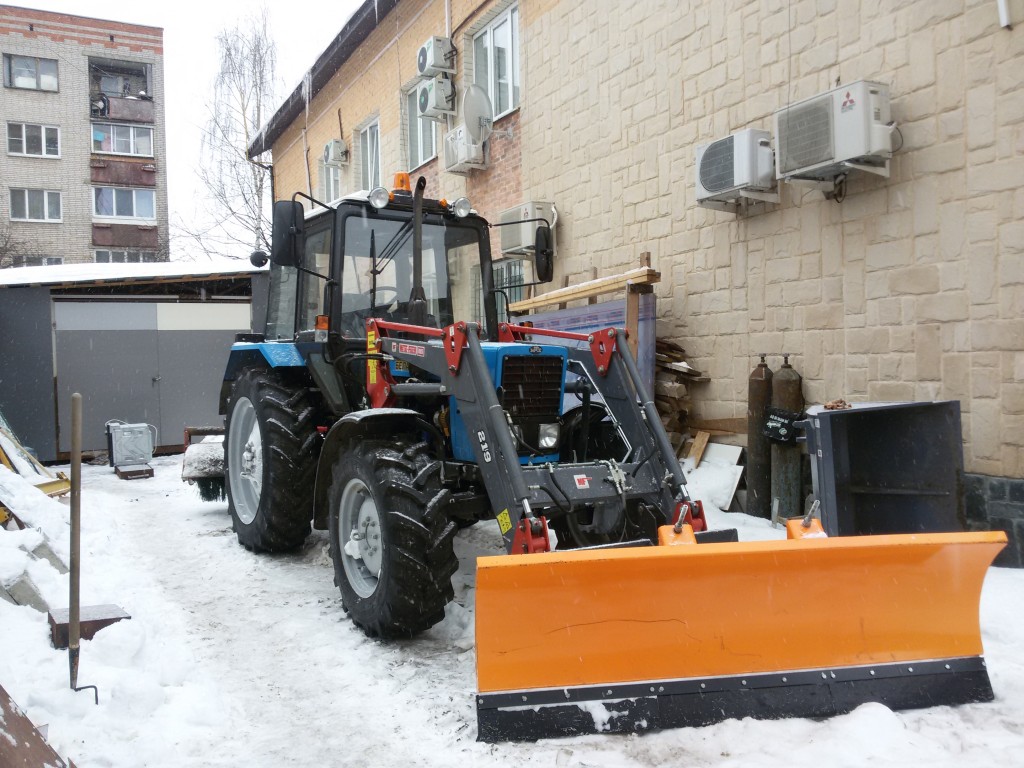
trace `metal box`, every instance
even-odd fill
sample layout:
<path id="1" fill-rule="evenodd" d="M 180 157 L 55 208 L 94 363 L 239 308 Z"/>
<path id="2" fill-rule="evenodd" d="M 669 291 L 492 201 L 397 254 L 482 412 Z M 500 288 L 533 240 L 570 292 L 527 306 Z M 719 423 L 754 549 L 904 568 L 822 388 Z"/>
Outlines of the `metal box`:
<path id="1" fill-rule="evenodd" d="M 962 531 L 966 528 L 960 405 L 957 401 L 936 402 L 865 404 L 842 410 L 825 410 L 819 406 L 810 409 L 804 423 L 815 497 L 821 502 L 821 522 L 828 536 L 901 533 Z"/>
<path id="2" fill-rule="evenodd" d="M 147 464 L 152 459 L 156 438 L 156 428 L 148 424 L 107 423 L 107 433 L 110 465 L 116 467 Z"/>

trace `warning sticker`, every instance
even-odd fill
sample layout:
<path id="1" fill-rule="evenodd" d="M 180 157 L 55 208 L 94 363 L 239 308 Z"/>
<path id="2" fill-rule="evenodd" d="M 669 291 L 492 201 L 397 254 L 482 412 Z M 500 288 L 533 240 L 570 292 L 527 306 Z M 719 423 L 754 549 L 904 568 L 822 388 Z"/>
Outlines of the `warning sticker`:
<path id="1" fill-rule="evenodd" d="M 512 525 L 508 509 L 505 509 L 497 515 L 497 519 L 502 536 L 511 530 Z"/>
<path id="2" fill-rule="evenodd" d="M 590 481 L 592 478 L 582 474 L 573 476 L 577 489 L 590 489 Z"/>

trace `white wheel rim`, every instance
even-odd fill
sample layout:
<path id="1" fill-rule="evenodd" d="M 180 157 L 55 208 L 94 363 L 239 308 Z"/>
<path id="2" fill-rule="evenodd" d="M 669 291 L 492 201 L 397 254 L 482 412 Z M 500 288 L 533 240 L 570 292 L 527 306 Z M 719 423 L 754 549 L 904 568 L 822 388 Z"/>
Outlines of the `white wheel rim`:
<path id="1" fill-rule="evenodd" d="M 349 584 L 359 597 L 365 598 L 371 596 L 377 588 L 381 572 L 383 548 L 379 513 L 369 489 L 360 479 L 353 478 L 345 486 L 339 504 L 338 545 L 345 575 Z"/>
<path id="2" fill-rule="evenodd" d="M 251 524 L 256 516 L 260 501 L 263 475 L 262 438 L 259 422 L 254 406 L 248 398 L 239 398 L 233 408 L 230 428 L 228 436 L 228 470 L 232 504 L 236 515 L 243 524 Z"/>

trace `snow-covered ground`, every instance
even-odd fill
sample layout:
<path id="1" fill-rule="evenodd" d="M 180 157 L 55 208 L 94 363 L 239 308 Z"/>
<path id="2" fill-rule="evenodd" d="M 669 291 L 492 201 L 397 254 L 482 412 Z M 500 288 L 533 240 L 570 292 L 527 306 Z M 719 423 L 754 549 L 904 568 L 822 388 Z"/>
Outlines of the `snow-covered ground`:
<path id="1" fill-rule="evenodd" d="M 729 721 L 714 726 L 632 736 L 602 735 L 535 743 L 487 745 L 475 741 L 473 628 L 474 556 L 501 551 L 496 526 L 483 523 L 460 533 L 455 545 L 463 566 L 455 577 L 456 597 L 444 622 L 414 641 L 384 643 L 368 639 L 346 619 L 332 576 L 325 534 L 315 532 L 301 551 L 287 556 L 252 555 L 237 544 L 224 503 L 206 503 L 179 481 L 180 457 L 155 459 L 153 480 L 121 481 L 105 466 L 83 468 L 83 605 L 117 603 L 133 615 L 82 644 L 79 684 L 99 686 L 99 707 L 89 692 L 69 692 L 67 652 L 51 649 L 46 615 L 0 601 L 0 682 L 37 724 L 49 724 L 49 742 L 81 768 L 104 766 L 478 766 L 783 766 L 787 767 L 928 765 L 967 768 L 1020 765 L 1024 754 L 1024 571 L 993 569 L 987 577 L 981 607 L 985 649 L 997 701 L 987 704 L 896 713 L 873 703 L 831 720 Z M 1 466 L 0 489 L 67 556 L 67 505 L 48 500 Z M 0 581 L 25 569 L 39 531 L 0 531 Z M 52 606 L 67 606 L 67 580 L 43 562 L 34 562 L 28 571 Z M 783 536 L 764 521 L 712 511 L 712 527 L 738 526 L 743 539 Z M 702 469 L 691 478 L 695 496 L 713 500 L 722 497 L 725 473 Z"/>

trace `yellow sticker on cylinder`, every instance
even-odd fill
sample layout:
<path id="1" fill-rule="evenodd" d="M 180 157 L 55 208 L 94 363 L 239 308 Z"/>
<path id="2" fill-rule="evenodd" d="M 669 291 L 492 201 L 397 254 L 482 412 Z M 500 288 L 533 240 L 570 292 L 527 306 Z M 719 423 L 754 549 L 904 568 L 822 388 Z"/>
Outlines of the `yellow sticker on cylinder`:
<path id="1" fill-rule="evenodd" d="M 375 385 L 377 382 L 377 360 L 369 360 L 367 368 L 368 385 Z M 373 355 L 376 351 L 376 335 L 374 331 L 368 329 L 367 336 L 367 352 Z"/>
<path id="2" fill-rule="evenodd" d="M 497 519 L 502 536 L 512 529 L 512 525 L 508 509 L 505 509 L 497 515 Z"/>

